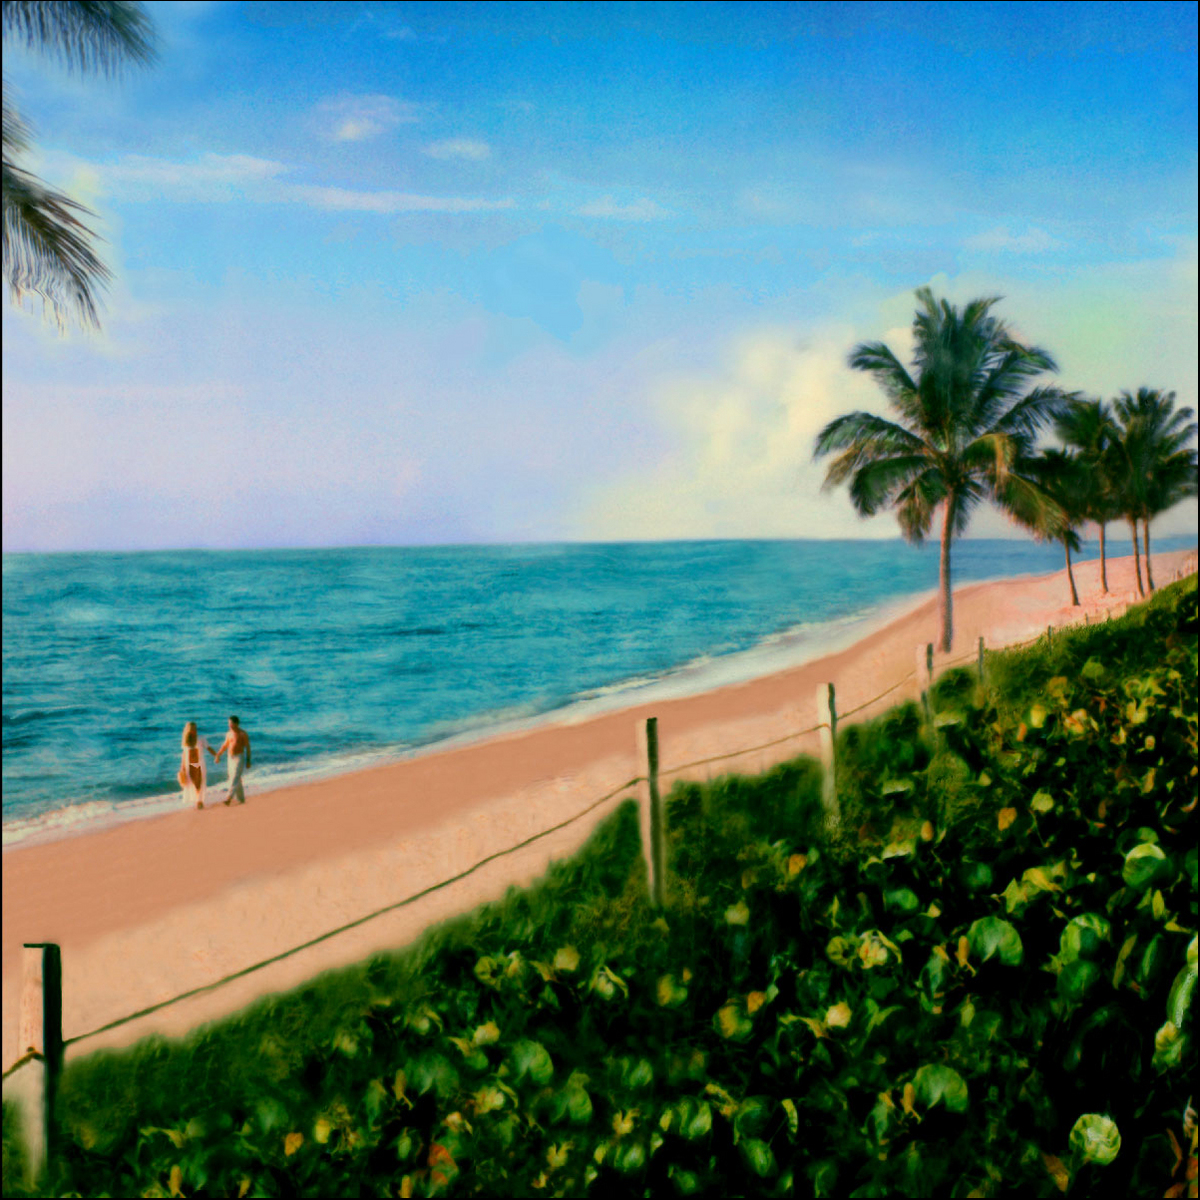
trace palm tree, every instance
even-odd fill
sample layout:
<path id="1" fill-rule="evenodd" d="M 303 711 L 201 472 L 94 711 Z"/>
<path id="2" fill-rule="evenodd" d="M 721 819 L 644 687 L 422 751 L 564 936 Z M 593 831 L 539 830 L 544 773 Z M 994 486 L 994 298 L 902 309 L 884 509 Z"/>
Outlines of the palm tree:
<path id="1" fill-rule="evenodd" d="M 905 368 L 885 343 L 862 343 L 851 350 L 849 366 L 873 375 L 886 396 L 897 420 L 857 410 L 829 422 L 816 438 L 814 458 L 838 452 L 826 471 L 825 488 L 848 482 L 851 499 L 860 515 L 873 515 L 885 507 L 895 507 L 905 539 L 919 543 L 927 535 L 938 507 L 942 515 L 939 591 L 940 648 L 946 652 L 952 643 L 951 541 L 966 528 L 972 509 L 988 497 L 1028 527 L 1045 527 L 1057 509 L 1027 469 L 1038 430 L 1070 398 L 1051 386 L 1025 390 L 1034 377 L 1057 368 L 1046 350 L 1022 345 L 990 311 L 999 298 L 973 300 L 960 312 L 946 301 L 937 301 L 928 287 L 916 292 L 914 374 Z"/>
<path id="2" fill-rule="evenodd" d="M 1197 494 L 1197 453 L 1187 447 L 1198 431 L 1191 407 L 1175 408 L 1175 393 L 1142 387 L 1134 396 L 1126 390 L 1113 404 L 1121 432 L 1119 444 L 1122 469 L 1121 509 L 1131 524 L 1135 554 L 1135 570 L 1139 566 L 1137 522 L 1141 519 L 1147 586 L 1154 591 L 1150 555 L 1149 523 L 1151 519 L 1180 500 Z M 1139 594 L 1145 595 L 1139 569 L 1137 580 Z"/>
<path id="3" fill-rule="evenodd" d="M 1109 405 L 1098 399 L 1077 398 L 1065 406 L 1055 421 L 1056 432 L 1067 448 L 1075 451 L 1085 490 L 1084 502 L 1086 519 L 1095 522 L 1099 528 L 1101 585 L 1104 594 L 1108 593 L 1106 562 L 1106 524 L 1120 514 L 1115 498 L 1113 450 L 1119 435 Z"/>
<path id="4" fill-rule="evenodd" d="M 74 314 L 84 326 L 98 327 L 98 291 L 110 280 L 110 273 L 91 245 L 95 235 L 81 218 L 93 215 L 85 207 L 54 190 L 18 164 L 28 147 L 29 129 L 11 102 L 6 84 L 3 95 L 2 138 L 3 267 L 13 301 L 20 305 L 26 292 L 39 296 L 62 328 L 68 314 Z M 151 25 L 140 4 L 81 0 L 3 0 L 3 29 L 30 48 L 57 59 L 70 69 L 113 74 L 125 61 L 146 62 L 153 57 Z"/>
<path id="5" fill-rule="evenodd" d="M 1090 517 L 1092 492 L 1088 468 L 1081 457 L 1064 450 L 1047 449 L 1030 464 L 1030 472 L 1060 511 L 1056 514 L 1051 514 L 1049 519 L 1036 533 L 1043 538 L 1053 538 L 1062 542 L 1065 551 L 1072 606 L 1079 606 L 1079 597 L 1073 574 L 1071 552 L 1080 552 L 1081 544 L 1075 529 Z"/>

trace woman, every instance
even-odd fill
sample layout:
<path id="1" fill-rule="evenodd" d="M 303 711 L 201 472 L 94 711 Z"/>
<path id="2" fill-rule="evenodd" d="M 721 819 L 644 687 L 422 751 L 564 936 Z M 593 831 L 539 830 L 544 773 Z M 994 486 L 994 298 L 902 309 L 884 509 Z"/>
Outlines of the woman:
<path id="1" fill-rule="evenodd" d="M 190 721 L 183 727 L 181 763 L 178 778 L 186 802 L 195 799 L 195 808 L 203 809 L 206 795 L 206 772 L 205 751 L 212 753 L 205 740 L 198 736 L 197 727 L 195 721 Z"/>

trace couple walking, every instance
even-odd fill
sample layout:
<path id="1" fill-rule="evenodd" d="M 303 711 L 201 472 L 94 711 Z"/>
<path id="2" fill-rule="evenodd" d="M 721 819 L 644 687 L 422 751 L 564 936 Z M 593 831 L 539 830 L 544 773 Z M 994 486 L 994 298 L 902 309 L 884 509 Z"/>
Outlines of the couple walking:
<path id="1" fill-rule="evenodd" d="M 204 739 L 198 736 L 196 722 L 188 721 L 183 730 L 181 763 L 178 779 L 186 801 L 195 800 L 196 809 L 203 809 L 206 796 L 207 775 L 204 754 L 207 750 L 218 762 L 223 754 L 228 753 L 228 789 L 224 804 L 229 807 L 236 795 L 239 803 L 245 804 L 243 774 L 251 765 L 250 738 L 242 728 L 238 716 L 230 716 L 228 731 L 220 748 L 214 752 Z"/>

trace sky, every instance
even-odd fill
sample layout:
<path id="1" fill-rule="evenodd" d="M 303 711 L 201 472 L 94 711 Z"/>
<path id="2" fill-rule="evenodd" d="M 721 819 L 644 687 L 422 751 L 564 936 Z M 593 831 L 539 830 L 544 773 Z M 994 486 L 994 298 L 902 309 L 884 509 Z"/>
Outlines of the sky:
<path id="1" fill-rule="evenodd" d="M 812 438 L 829 419 L 853 408 L 886 411 L 886 398 L 845 360 L 854 343 L 882 338 L 906 358 L 918 286 L 958 303 L 985 295 L 1020 337 L 1055 356 L 1058 385 L 1105 397 L 1148 385 L 1197 407 L 1197 7 L 1191 3 L 1005 4 L 367 4 L 343 3 L 147 3 L 160 40 L 157 62 L 114 79 L 73 76 L 5 40 L 4 84 L 34 130 L 33 170 L 91 207 L 113 275 L 99 334 L 61 333 L 32 306 L 3 310 L 3 548 L 8 551 L 769 537 L 897 537 L 895 515 L 858 518 L 844 489 L 824 493 Z M 1196 532 L 1197 505 L 1189 501 L 1154 522 L 1155 535 Z M 1023 536 L 998 512 L 980 509 L 971 536 Z"/>

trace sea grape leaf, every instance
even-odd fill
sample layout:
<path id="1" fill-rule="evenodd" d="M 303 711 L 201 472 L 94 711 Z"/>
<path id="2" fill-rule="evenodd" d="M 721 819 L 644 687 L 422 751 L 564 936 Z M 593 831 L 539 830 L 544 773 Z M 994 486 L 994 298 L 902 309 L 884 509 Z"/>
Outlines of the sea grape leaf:
<path id="1" fill-rule="evenodd" d="M 1162 849 L 1154 843 L 1142 842 L 1135 846 L 1126 854 L 1122 873 L 1122 877 L 1126 885 L 1134 890 L 1143 891 L 1164 878 L 1170 873 L 1170 863 Z"/>
<path id="2" fill-rule="evenodd" d="M 774 1156 L 768 1144 L 758 1139 L 750 1138 L 741 1140 L 740 1147 L 747 1164 L 756 1175 L 763 1178 L 773 1174 L 777 1169 Z"/>
<path id="3" fill-rule="evenodd" d="M 996 955 L 1004 966 L 1018 966 L 1023 959 L 1023 945 L 1015 927 L 1003 919 L 989 916 L 977 920 L 970 926 L 967 936 L 973 953 L 977 959 L 984 962 Z"/>
<path id="4" fill-rule="evenodd" d="M 1069 1146 L 1085 1162 L 1102 1166 L 1110 1164 L 1117 1157 L 1121 1144 L 1121 1138 L 1117 1125 L 1109 1118 L 1101 1114 L 1085 1114 L 1076 1121 L 1069 1136 Z"/>
<path id="5" fill-rule="evenodd" d="M 537 1086 L 544 1086 L 549 1083 L 553 1075 L 553 1064 L 550 1054 L 541 1043 L 523 1038 L 514 1047 L 511 1058 L 514 1074 L 518 1081 L 528 1076 Z"/>
<path id="6" fill-rule="evenodd" d="M 965 1112 L 969 1103 L 967 1084 L 953 1068 L 940 1064 L 927 1064 L 918 1069 L 913 1081 L 916 1098 L 928 1109 L 940 1101 L 948 1111 L 959 1113 Z"/>

